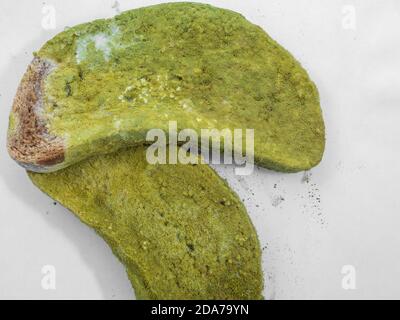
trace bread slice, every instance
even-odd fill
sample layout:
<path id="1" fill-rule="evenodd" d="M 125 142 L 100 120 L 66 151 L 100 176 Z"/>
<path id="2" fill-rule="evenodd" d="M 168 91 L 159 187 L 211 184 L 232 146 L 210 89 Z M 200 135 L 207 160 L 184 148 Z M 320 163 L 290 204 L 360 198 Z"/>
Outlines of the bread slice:
<path id="1" fill-rule="evenodd" d="M 325 142 L 324 127 L 317 89 L 305 71 L 293 57 L 262 30 L 235 12 L 195 3 L 170 3 L 127 11 L 111 19 L 98 20 L 71 28 L 57 35 L 41 48 L 21 81 L 11 113 L 8 147 L 11 157 L 32 171 L 47 172 L 61 169 L 91 156 L 113 152 L 123 147 L 144 144 L 147 131 L 154 128 L 167 130 L 169 121 L 177 121 L 178 129 L 191 128 L 200 133 L 200 129 L 254 129 L 255 161 L 260 166 L 281 171 L 292 172 L 309 169 L 321 161 Z M 236 152 L 242 151 L 234 146 Z"/>
<path id="2" fill-rule="evenodd" d="M 261 265 L 261 252 L 256 233 L 242 203 L 223 180 L 207 165 L 150 165 L 146 160 L 144 147 L 138 147 L 103 156 L 98 156 L 53 173 L 28 173 L 34 184 L 54 199 L 73 211 L 76 216 L 99 233 L 110 246 L 115 254 L 125 266 L 138 299 L 262 299 L 263 279 Z"/>

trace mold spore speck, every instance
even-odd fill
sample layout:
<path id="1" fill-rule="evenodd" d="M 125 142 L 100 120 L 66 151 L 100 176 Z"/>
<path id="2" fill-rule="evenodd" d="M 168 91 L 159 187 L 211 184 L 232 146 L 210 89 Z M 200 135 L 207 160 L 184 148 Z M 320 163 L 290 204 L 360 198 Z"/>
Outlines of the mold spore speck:
<path id="1" fill-rule="evenodd" d="M 275 208 L 276 207 L 280 204 L 285 200 L 281 195 L 275 195 L 272 199 L 272 204 Z"/>
<path id="2" fill-rule="evenodd" d="M 302 183 L 309 183 L 311 179 L 312 173 L 309 171 L 304 171 L 303 176 L 301 180 Z"/>

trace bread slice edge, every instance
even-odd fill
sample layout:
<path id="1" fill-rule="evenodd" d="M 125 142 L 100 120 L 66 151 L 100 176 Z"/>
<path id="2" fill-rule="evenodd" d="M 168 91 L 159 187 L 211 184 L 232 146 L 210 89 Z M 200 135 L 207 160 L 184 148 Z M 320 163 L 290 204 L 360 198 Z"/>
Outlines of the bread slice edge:
<path id="1" fill-rule="evenodd" d="M 13 103 L 11 112 L 7 138 L 7 148 L 10 155 L 15 161 L 28 170 L 38 172 L 50 172 L 60 169 L 65 159 L 65 142 L 63 138 L 55 136 L 49 133 L 45 116 L 44 105 L 44 90 L 47 77 L 57 68 L 57 64 L 53 61 L 39 57 L 35 57 L 28 67 L 18 87 Z"/>

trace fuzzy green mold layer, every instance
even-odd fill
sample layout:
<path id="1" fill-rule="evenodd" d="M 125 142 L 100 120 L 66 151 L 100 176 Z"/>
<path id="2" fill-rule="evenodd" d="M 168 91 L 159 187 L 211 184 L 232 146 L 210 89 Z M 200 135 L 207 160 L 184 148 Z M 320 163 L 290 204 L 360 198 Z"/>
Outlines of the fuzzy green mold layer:
<path id="1" fill-rule="evenodd" d="M 208 165 L 151 165 L 146 161 L 144 148 L 123 150 L 118 153 L 93 158 L 57 172 L 44 174 L 28 172 L 33 183 L 50 196 L 74 212 L 82 221 L 96 230 L 110 246 L 115 254 L 125 265 L 138 299 L 260 299 L 263 285 L 259 245 L 256 233 L 241 202 L 220 177 Z"/>
<path id="2" fill-rule="evenodd" d="M 44 45 L 37 55 L 55 61 L 57 66 L 46 81 L 44 117 L 47 121 L 50 134 L 65 138 L 66 143 L 65 166 L 79 161 L 89 156 L 114 151 L 124 146 L 142 144 L 149 129 L 156 128 L 167 129 L 169 120 L 178 121 L 178 129 L 192 128 L 199 132 L 201 128 L 250 128 L 255 130 L 255 162 L 261 166 L 282 171 L 296 171 L 308 169 L 320 162 L 324 148 L 324 128 L 317 89 L 305 71 L 295 59 L 260 28 L 250 23 L 240 14 L 206 5 L 190 3 L 169 3 L 127 11 L 111 19 L 95 21 L 73 27 L 59 34 Z"/>

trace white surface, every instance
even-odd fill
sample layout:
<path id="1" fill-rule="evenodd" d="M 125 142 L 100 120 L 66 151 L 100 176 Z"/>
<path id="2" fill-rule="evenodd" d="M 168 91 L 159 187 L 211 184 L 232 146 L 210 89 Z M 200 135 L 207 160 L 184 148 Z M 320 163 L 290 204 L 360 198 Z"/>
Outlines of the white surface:
<path id="1" fill-rule="evenodd" d="M 294 1 L 237 1 L 203 1 L 241 12 L 251 21 L 261 26 L 296 57 L 309 72 L 319 89 L 327 130 L 326 152 L 322 163 L 312 170 L 310 182 L 302 182 L 303 173 L 285 175 L 258 168 L 251 177 L 234 176 L 232 168 L 217 168 L 243 199 L 259 234 L 262 246 L 267 298 L 283 299 L 302 298 L 400 298 L 400 199 L 399 195 L 400 121 L 400 2 L 395 0 L 377 1 Z M 114 0 L 50 1 L 25 1 L 2 0 L 0 4 L 0 144 L 0 298 L 123 298 L 133 298 L 134 294 L 123 268 L 103 241 L 90 229 L 79 222 L 73 215 L 39 191 L 30 183 L 23 170 L 9 159 L 5 147 L 8 115 L 18 83 L 32 57 L 31 53 L 65 27 L 115 14 Z M 55 6 L 57 27 L 54 31 L 41 28 L 42 8 L 46 3 Z M 56 290 L 45 290 L 41 287 L 42 267 L 49 264 L 56 267 Z M 341 269 L 345 265 L 353 265 L 356 270 L 356 290 L 343 290 Z M 345 5 L 353 5 L 356 11 L 356 29 L 345 29 L 341 23 L 347 13 Z M 120 1 L 120 9 L 125 10 L 159 2 L 155 1 Z M 275 207 L 281 195 L 285 199 Z"/>

